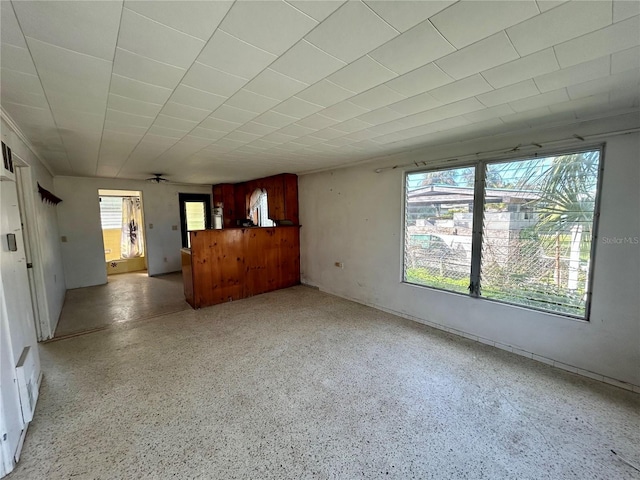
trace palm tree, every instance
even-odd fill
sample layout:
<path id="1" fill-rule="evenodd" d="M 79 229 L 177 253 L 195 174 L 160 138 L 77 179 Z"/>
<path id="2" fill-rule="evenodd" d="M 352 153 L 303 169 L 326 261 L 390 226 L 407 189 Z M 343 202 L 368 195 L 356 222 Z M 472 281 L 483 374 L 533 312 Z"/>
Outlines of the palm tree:
<path id="1" fill-rule="evenodd" d="M 591 240 L 600 155 L 599 150 L 555 157 L 547 166 L 536 165 L 524 181 L 528 184 L 537 183 L 541 197 L 533 202 L 539 215 L 536 231 L 544 239 L 554 240 L 556 253 L 556 284 L 560 283 L 559 273 L 560 235 L 570 235 L 570 251 L 568 288 L 576 291 L 577 285 L 581 247 Z"/>

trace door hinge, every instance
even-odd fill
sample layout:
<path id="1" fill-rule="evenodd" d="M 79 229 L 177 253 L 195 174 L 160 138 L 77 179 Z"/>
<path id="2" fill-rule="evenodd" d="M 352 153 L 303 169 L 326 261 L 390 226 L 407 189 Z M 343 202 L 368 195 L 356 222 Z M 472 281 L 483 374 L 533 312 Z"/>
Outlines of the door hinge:
<path id="1" fill-rule="evenodd" d="M 33 268 L 33 264 L 31 263 L 27 263 L 26 266 L 27 269 Z"/>

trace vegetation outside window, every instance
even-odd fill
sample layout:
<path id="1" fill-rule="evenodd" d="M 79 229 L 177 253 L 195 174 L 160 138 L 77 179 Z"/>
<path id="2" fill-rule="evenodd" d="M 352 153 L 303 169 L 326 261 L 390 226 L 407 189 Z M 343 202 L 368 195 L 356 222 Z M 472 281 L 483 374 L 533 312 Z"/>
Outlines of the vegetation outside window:
<path id="1" fill-rule="evenodd" d="M 590 280 L 597 193 L 602 152 L 598 149 L 567 154 L 507 161 L 481 162 L 466 167 L 411 173 L 406 178 L 404 282 L 433 287 L 581 318 L 587 318 L 590 298 Z"/>

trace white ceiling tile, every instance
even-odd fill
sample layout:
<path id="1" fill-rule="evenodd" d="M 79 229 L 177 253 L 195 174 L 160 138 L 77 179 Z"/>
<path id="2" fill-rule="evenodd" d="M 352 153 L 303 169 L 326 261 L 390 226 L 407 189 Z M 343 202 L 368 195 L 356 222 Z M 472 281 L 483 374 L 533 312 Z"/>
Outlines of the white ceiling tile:
<path id="1" fill-rule="evenodd" d="M 183 78 L 182 83 L 188 86 L 214 94 L 229 97 L 246 84 L 246 79 L 239 77 L 230 74 L 205 65 L 196 61 Z"/>
<path id="2" fill-rule="evenodd" d="M 322 79 L 346 65 L 346 63 L 328 54 L 305 40 L 301 40 L 289 50 L 277 59 L 270 68 L 293 78 L 308 84 L 312 84 Z"/>
<path id="3" fill-rule="evenodd" d="M 162 114 L 177 118 L 181 118 L 199 123 L 211 113 L 211 110 L 207 109 L 200 109 L 170 101 L 166 103 L 162 109 Z"/>
<path id="4" fill-rule="evenodd" d="M 640 3 L 636 0 L 614 0 L 613 5 L 613 22 L 618 22 L 636 15 L 640 15 Z"/>
<path id="5" fill-rule="evenodd" d="M 487 83 L 481 75 L 476 75 L 445 85 L 429 91 L 432 96 L 444 103 L 450 103 L 491 91 L 492 87 Z"/>
<path id="6" fill-rule="evenodd" d="M 301 92 L 296 96 L 304 100 L 327 107 L 346 99 L 352 97 L 355 93 L 341 87 L 327 80 L 322 80 Z"/>
<path id="7" fill-rule="evenodd" d="M 428 93 L 422 93 L 421 95 L 414 96 L 388 106 L 391 109 L 404 115 L 410 115 L 419 112 L 437 107 L 443 104 L 442 102 L 436 99 Z"/>
<path id="8" fill-rule="evenodd" d="M 169 115 L 159 114 L 152 125 L 159 127 L 163 127 L 176 130 L 185 131 L 190 131 L 198 125 L 198 122 L 193 121 L 185 119 L 168 116 Z"/>
<path id="9" fill-rule="evenodd" d="M 111 81 L 111 93 L 122 96 L 145 102 L 160 104 L 164 104 L 171 94 L 172 90 L 160 86 L 152 85 L 125 77 L 113 73 Z"/>
<path id="10" fill-rule="evenodd" d="M 570 100 L 566 88 L 560 89 L 523 99 L 510 102 L 509 104 L 516 112 L 520 112 L 539 108 L 552 105 Z"/>
<path id="11" fill-rule="evenodd" d="M 602 77 L 608 76 L 610 71 L 610 56 L 600 58 L 544 75 L 536 77 L 534 80 L 542 93 L 546 92 L 564 87 L 581 83 Z"/>
<path id="12" fill-rule="evenodd" d="M 532 17 L 539 13 L 536 3 L 532 1 L 515 1 L 493 2 L 489 4 L 485 2 L 472 2 L 466 1 L 457 3 L 432 17 L 431 22 L 447 40 L 457 48 L 464 47 Z"/>
<path id="13" fill-rule="evenodd" d="M 236 140 L 226 137 L 224 137 L 224 138 L 217 140 L 214 145 L 223 147 L 227 147 L 233 149 L 237 148 L 249 142 L 245 141 Z"/>
<path id="14" fill-rule="evenodd" d="M 308 102 L 299 98 L 294 96 L 286 100 L 273 108 L 273 111 L 298 118 L 304 118 L 325 108 L 323 106 Z"/>
<path id="15" fill-rule="evenodd" d="M 178 139 L 182 138 L 186 134 L 188 130 L 180 130 L 162 126 L 153 124 L 150 128 L 145 136 L 145 140 L 150 136 L 156 136 L 163 137 L 168 140 L 173 139 L 174 144 Z"/>
<path id="16" fill-rule="evenodd" d="M 242 124 L 237 122 L 233 122 L 213 117 L 208 117 L 207 119 L 203 120 L 199 126 L 200 127 L 216 131 L 220 131 L 229 132 L 237 128 Z"/>
<path id="17" fill-rule="evenodd" d="M 393 121 L 386 123 L 378 124 L 371 127 L 369 129 L 376 132 L 380 135 L 385 135 L 399 131 L 405 129 L 404 125 L 396 120 L 397 121 Z"/>
<path id="18" fill-rule="evenodd" d="M 235 2 L 220 26 L 222 30 L 249 43 L 276 55 L 283 53 L 317 25 L 316 21 L 285 2 L 278 0 L 269 2 L 251 1 Z"/>
<path id="19" fill-rule="evenodd" d="M 218 139 L 223 137 L 230 132 L 225 131 L 221 131 L 208 129 L 198 126 L 189 133 L 189 135 L 208 140 L 211 142 Z"/>
<path id="20" fill-rule="evenodd" d="M 569 0 L 537 0 L 536 2 L 541 13 L 551 9 L 556 7 L 564 3 Z"/>
<path id="21" fill-rule="evenodd" d="M 165 1 L 161 2 L 145 1 L 135 1 L 125 0 L 125 7 L 149 18 L 183 32 L 203 40 L 208 40 L 231 6 L 233 2 L 218 0 L 212 2 L 196 1 Z"/>
<path id="22" fill-rule="evenodd" d="M 306 88 L 307 84 L 303 83 L 270 69 L 267 69 L 258 75 L 252 80 L 246 84 L 245 89 L 255 93 L 270 97 L 275 99 L 284 100 Z"/>
<path id="23" fill-rule="evenodd" d="M 33 107 L 47 109 L 50 107 L 44 94 L 38 94 L 23 92 L 18 89 L 12 89 L 4 87 L 0 91 L 0 96 L 1 100 L 0 103 L 8 102 Z"/>
<path id="24" fill-rule="evenodd" d="M 328 80 L 350 91 L 359 93 L 381 84 L 397 76 L 395 73 L 380 64 L 368 56 L 364 56 L 346 66 L 337 72 L 329 76 Z"/>
<path id="25" fill-rule="evenodd" d="M 365 3 L 390 24 L 399 31 L 403 32 L 443 10 L 454 3 L 454 1 L 416 1 L 398 0 L 394 1 L 384 0 L 366 0 Z"/>
<path id="26" fill-rule="evenodd" d="M 248 143 L 258 139 L 260 135 L 243 132 L 237 130 L 230 133 L 224 138 L 236 141 L 240 141 L 244 143 Z"/>
<path id="27" fill-rule="evenodd" d="M 37 75 L 37 73 L 30 54 L 28 48 L 17 47 L 3 42 L 0 46 L 0 56 L 2 68 L 21 72 L 33 75 Z"/>
<path id="28" fill-rule="evenodd" d="M 396 36 L 399 33 L 385 22 L 360 1 L 349 1 L 307 35 L 306 39 L 317 47 L 346 62 L 351 62 L 381 45 Z"/>
<path id="29" fill-rule="evenodd" d="M 279 130 L 281 133 L 298 137 L 301 137 L 307 135 L 316 131 L 315 129 L 301 126 L 296 123 L 285 126 Z"/>
<path id="30" fill-rule="evenodd" d="M 340 137 L 344 135 L 344 132 L 329 127 L 318 131 L 308 136 L 318 138 L 324 140 L 328 140 L 334 138 Z"/>
<path id="31" fill-rule="evenodd" d="M 211 118 L 217 118 L 223 120 L 240 124 L 243 124 L 253 119 L 257 116 L 257 113 L 250 111 L 230 106 L 224 104 L 217 109 L 211 114 Z"/>
<path id="32" fill-rule="evenodd" d="M 105 121 L 110 122 L 118 123 L 124 125 L 129 125 L 148 128 L 154 121 L 155 117 L 142 116 L 116 110 L 111 109 L 107 109 Z"/>
<path id="33" fill-rule="evenodd" d="M 522 56 L 530 54 L 611 24 L 612 18 L 612 10 L 611 1 L 601 0 L 602 1 L 568 2 L 522 23 L 509 28 L 507 32 L 518 53 Z M 520 2 L 512 2 L 517 5 Z"/>
<path id="34" fill-rule="evenodd" d="M 276 59 L 276 56 L 252 45 L 236 38 L 231 35 L 218 29 L 207 44 L 198 58 L 199 62 L 223 71 L 249 80 L 264 69 Z"/>
<path id="35" fill-rule="evenodd" d="M 396 102 L 402 100 L 406 97 L 385 85 L 380 85 L 378 86 L 351 98 L 350 102 L 369 110 L 376 109 Z"/>
<path id="36" fill-rule="evenodd" d="M 368 133 L 357 135 L 357 133 L 369 128 L 373 125 L 358 118 L 353 118 L 335 125 L 332 128 L 336 129 L 349 134 L 351 139 L 356 140 L 361 140 L 367 138 L 371 138 L 378 134 L 375 132 L 368 131 Z"/>
<path id="37" fill-rule="evenodd" d="M 436 65 L 453 78 L 460 79 L 519 58 L 519 56 L 506 35 L 506 32 L 502 31 L 483 40 L 479 41 L 460 50 L 436 61 Z"/>
<path id="38" fill-rule="evenodd" d="M 276 127 L 260 124 L 252 121 L 245 124 L 238 128 L 236 131 L 244 132 L 253 134 L 261 136 L 266 135 L 275 131 L 279 127 Z"/>
<path id="39" fill-rule="evenodd" d="M 336 0 L 332 1 L 320 0 L 290 0 L 288 3 L 320 22 L 326 18 L 343 4 L 345 0 Z"/>
<path id="40" fill-rule="evenodd" d="M 338 121 L 344 121 L 362 114 L 368 112 L 368 110 L 358 106 L 348 101 L 344 101 L 339 103 L 325 109 L 320 112 L 324 116 L 334 119 Z"/>
<path id="41" fill-rule="evenodd" d="M 193 62 L 203 48 L 205 43 L 201 40 L 168 27 L 125 8 L 123 12 L 118 39 L 118 46 L 131 52 L 168 64 L 187 69 Z"/>
<path id="42" fill-rule="evenodd" d="M 285 115 L 272 111 L 262 114 L 254 119 L 254 122 L 269 126 L 279 127 L 283 127 L 290 124 L 295 122 L 298 118 Z"/>
<path id="43" fill-rule="evenodd" d="M 117 48 L 113 68 L 113 72 L 122 76 L 172 89 L 175 88 L 185 74 L 186 70 L 147 58 L 119 48 Z"/>
<path id="44" fill-rule="evenodd" d="M 425 21 L 409 30 L 373 51 L 370 56 L 391 70 L 399 74 L 403 74 L 429 63 L 455 51 L 454 47 L 444 39 L 429 21 Z"/>
<path id="45" fill-rule="evenodd" d="M 511 108 L 509 104 L 503 104 L 493 107 L 489 108 L 485 108 L 477 111 L 464 114 L 464 117 L 471 122 L 474 123 L 497 118 L 515 113 L 515 111 Z"/>
<path id="46" fill-rule="evenodd" d="M 236 93 L 225 102 L 226 105 L 239 108 L 257 113 L 262 113 L 270 109 L 281 102 L 279 100 L 270 98 L 252 92 L 245 89 L 242 89 Z"/>
<path id="47" fill-rule="evenodd" d="M 450 83 L 454 81 L 452 77 L 443 72 L 436 64 L 431 63 L 403 75 L 386 83 L 389 88 L 406 96 L 413 96 L 436 88 Z"/>
<path id="48" fill-rule="evenodd" d="M 140 127 L 114 122 L 106 120 L 104 126 L 105 130 L 109 130 L 113 132 L 120 133 L 143 136 L 147 131 L 149 127 Z"/>
<path id="49" fill-rule="evenodd" d="M 484 109 L 484 105 L 480 103 L 477 99 L 472 97 L 467 99 L 442 106 L 418 113 L 399 119 L 398 123 L 405 125 L 407 127 L 413 127 L 451 118 L 460 116 L 469 113 Z"/>
<path id="50" fill-rule="evenodd" d="M 640 47 L 635 47 L 630 49 L 629 49 L 613 54 L 611 58 L 611 73 L 614 74 L 623 72 L 629 70 L 636 70 L 640 69 Z"/>
<path id="51" fill-rule="evenodd" d="M 29 36 L 44 42 L 89 55 L 111 61 L 113 58 L 120 19 L 122 4 L 118 2 L 86 2 L 57 1 L 53 2 L 12 2 L 25 36 Z"/>
<path id="52" fill-rule="evenodd" d="M 477 95 L 477 98 L 485 105 L 489 107 L 505 103 L 513 102 L 515 100 L 530 97 L 540 93 L 536 85 L 532 79 L 531 79 L 511 85 L 486 93 Z"/>
<path id="53" fill-rule="evenodd" d="M 495 88 L 499 88 L 541 75 L 555 71 L 560 69 L 554 52 L 552 48 L 548 48 L 497 67 L 482 72 L 482 76 Z"/>
<path id="54" fill-rule="evenodd" d="M 317 130 L 325 128 L 334 125 L 339 122 L 335 120 L 324 116 L 318 113 L 317 113 L 296 122 L 296 124 L 306 127 L 313 128 Z"/>
<path id="55" fill-rule="evenodd" d="M 162 104 L 156 104 L 137 100 L 110 93 L 108 99 L 108 107 L 120 111 L 137 115 L 152 117 L 154 117 L 159 113 L 162 108 Z"/>
<path id="56" fill-rule="evenodd" d="M 104 110 L 109 89 L 109 83 L 111 68 L 111 62 L 98 58 L 51 45 L 32 38 L 27 38 L 31 53 L 44 88 L 47 94 L 54 91 L 89 97 Z"/>
<path id="57" fill-rule="evenodd" d="M 561 67 L 563 68 L 581 63 L 636 46 L 640 45 L 640 17 L 636 16 L 583 36 L 553 47 Z"/>
<path id="58" fill-rule="evenodd" d="M 637 96 L 640 92 L 640 72 L 632 70 L 584 82 L 568 87 L 568 92 L 571 99 L 577 99 L 593 95 L 610 92 L 624 93 Z"/>
<path id="59" fill-rule="evenodd" d="M 0 43 L 7 44 L 23 48 L 27 47 L 22 31 L 15 16 L 14 11 L 12 7 L 12 3 L 7 1 L 2 1 L 0 4 Z"/>
<path id="60" fill-rule="evenodd" d="M 309 146 L 318 144 L 323 142 L 324 140 L 323 138 L 308 136 L 304 136 L 306 137 L 301 137 L 288 143 L 291 144 L 305 146 Z"/>
<path id="61" fill-rule="evenodd" d="M 32 127 L 36 126 L 53 127 L 54 123 L 51 111 L 47 108 L 40 108 L 6 102 L 2 105 L 19 125 Z"/>
<path id="62" fill-rule="evenodd" d="M 214 94 L 182 84 L 180 84 L 174 91 L 170 99 L 173 102 L 197 108 L 213 110 L 224 103 L 227 98 L 226 96 Z"/>
<path id="63" fill-rule="evenodd" d="M 2 91 L 4 94 L 6 90 L 39 95 L 45 95 L 38 76 L 3 68 L 0 75 L 2 82 Z"/>
<path id="64" fill-rule="evenodd" d="M 359 116 L 358 120 L 374 125 L 384 123 L 395 120 L 404 116 L 405 115 L 398 112 L 387 107 L 384 107 L 377 109 Z"/>
<path id="65" fill-rule="evenodd" d="M 60 109 L 53 112 L 56 124 L 59 129 L 85 133 L 86 132 L 101 135 L 104 124 L 104 114 L 97 114 L 68 110 L 60 110 Z"/>
<path id="66" fill-rule="evenodd" d="M 207 146 L 211 143 L 207 139 L 189 134 L 184 137 L 180 140 L 179 144 L 187 144 L 196 145 L 200 147 L 201 148 L 203 148 Z"/>

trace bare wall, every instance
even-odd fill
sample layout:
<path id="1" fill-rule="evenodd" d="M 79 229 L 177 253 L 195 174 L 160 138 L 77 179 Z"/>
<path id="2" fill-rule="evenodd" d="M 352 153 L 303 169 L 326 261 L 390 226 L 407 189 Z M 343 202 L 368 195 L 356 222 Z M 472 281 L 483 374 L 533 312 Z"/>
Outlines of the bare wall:
<path id="1" fill-rule="evenodd" d="M 60 176 L 54 179 L 56 194 L 64 200 L 58 207 L 60 235 L 66 237 L 66 242 L 61 244 L 67 288 L 76 288 L 107 283 L 102 233 L 100 221 L 98 189 L 138 190 L 142 193 L 147 251 L 148 273 L 153 276 L 181 270 L 180 252 L 181 242 L 178 193 L 204 193 L 211 194 L 211 186 L 181 186 L 166 184 L 154 184 L 144 181 Z M 178 226 L 177 230 L 173 230 L 172 226 Z"/>
<path id="2" fill-rule="evenodd" d="M 640 257 L 640 245 L 606 243 L 605 237 L 640 237 L 640 139 L 636 133 L 603 139 L 606 145 L 599 232 L 594 269 L 592 312 L 591 321 L 587 322 L 401 283 L 402 268 L 403 190 L 404 172 L 402 168 L 375 173 L 375 164 L 300 176 L 301 256 L 302 281 L 334 294 L 513 347 L 582 369 L 635 385 L 640 385 Z M 344 262 L 344 268 L 335 267 L 334 262 Z"/>

